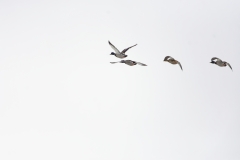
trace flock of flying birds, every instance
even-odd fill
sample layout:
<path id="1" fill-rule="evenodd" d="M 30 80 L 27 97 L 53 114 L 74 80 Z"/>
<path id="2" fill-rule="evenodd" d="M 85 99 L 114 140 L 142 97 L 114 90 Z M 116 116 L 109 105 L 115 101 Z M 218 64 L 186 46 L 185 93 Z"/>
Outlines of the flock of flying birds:
<path id="1" fill-rule="evenodd" d="M 110 55 L 113 55 L 117 57 L 118 58 L 122 59 L 127 57 L 127 55 L 125 53 L 131 48 L 137 45 L 137 44 L 134 45 L 127 48 L 120 52 L 109 40 L 108 42 L 109 44 L 115 52 L 116 53 L 112 52 L 111 53 Z M 225 67 L 228 66 L 232 69 L 231 65 L 227 62 L 223 61 L 220 59 L 216 57 L 214 57 L 212 58 L 210 63 L 215 64 L 221 67 Z M 137 65 L 146 66 L 148 65 L 142 63 L 130 60 L 120 60 L 122 61 L 114 62 L 109 62 L 113 64 L 118 63 L 125 63 L 126 65 L 133 66 L 139 64 Z M 176 64 L 178 64 L 180 66 L 181 70 L 183 70 L 182 67 L 181 63 L 170 56 L 166 56 L 164 59 L 164 61 L 168 62 L 175 65 Z"/>

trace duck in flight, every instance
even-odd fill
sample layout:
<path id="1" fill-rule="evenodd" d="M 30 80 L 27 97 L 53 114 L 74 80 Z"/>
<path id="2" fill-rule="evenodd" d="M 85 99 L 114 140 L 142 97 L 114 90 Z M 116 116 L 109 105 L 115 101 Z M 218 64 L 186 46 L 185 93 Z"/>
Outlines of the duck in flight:
<path id="1" fill-rule="evenodd" d="M 115 55 L 116 57 L 121 59 L 127 57 L 127 55 L 125 53 L 131 48 L 137 45 L 138 44 L 136 44 L 125 49 L 121 52 L 109 41 L 108 42 L 109 44 L 115 52 L 116 53 L 112 52 L 111 53 L 110 55 Z"/>
<path id="2" fill-rule="evenodd" d="M 183 70 L 180 62 L 176 60 L 170 56 L 166 56 L 164 59 L 164 61 L 166 61 L 170 63 L 176 65 L 174 64 L 178 64 L 180 66 L 181 70 Z"/>
<path id="3" fill-rule="evenodd" d="M 215 64 L 221 67 L 224 67 L 229 66 L 231 70 L 232 70 L 232 69 L 231 65 L 227 62 L 223 61 L 220 59 L 216 57 L 214 57 L 212 58 L 210 63 Z"/>
<path id="4" fill-rule="evenodd" d="M 139 64 L 137 65 L 146 66 L 148 65 L 142 63 L 130 60 L 122 60 L 118 62 L 109 62 L 113 64 L 118 63 L 125 63 L 126 65 L 133 66 Z"/>

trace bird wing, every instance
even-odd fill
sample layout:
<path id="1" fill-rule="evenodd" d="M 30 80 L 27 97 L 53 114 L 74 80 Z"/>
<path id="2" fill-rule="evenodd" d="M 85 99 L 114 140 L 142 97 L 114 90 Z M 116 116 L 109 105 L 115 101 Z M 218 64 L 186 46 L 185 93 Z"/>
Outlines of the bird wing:
<path id="1" fill-rule="evenodd" d="M 232 71 L 232 68 L 230 64 L 228 62 L 227 64 L 231 69 Z"/>
<path id="2" fill-rule="evenodd" d="M 138 62 L 136 62 L 137 64 L 142 66 L 146 66 L 148 65 Z"/>
<path id="3" fill-rule="evenodd" d="M 174 59 L 170 56 L 166 56 L 164 59 L 164 61 L 168 59 L 169 58 L 170 58 Z"/>
<path id="4" fill-rule="evenodd" d="M 111 64 L 120 63 L 120 61 L 118 62 L 110 62 Z"/>
<path id="5" fill-rule="evenodd" d="M 216 57 L 214 57 L 210 60 L 213 61 L 216 59 L 219 61 L 223 61 L 222 60 Z"/>
<path id="6" fill-rule="evenodd" d="M 120 53 L 125 54 L 125 52 L 126 52 L 131 48 L 137 45 L 137 44 L 134 45 L 129 47 L 125 49 Z"/>
<path id="7" fill-rule="evenodd" d="M 108 42 L 109 44 L 116 53 L 116 54 L 120 54 L 120 52 L 109 40 Z"/>
<path id="8" fill-rule="evenodd" d="M 181 63 L 179 61 L 178 63 L 180 67 L 182 71 L 183 70 L 182 67 Z"/>

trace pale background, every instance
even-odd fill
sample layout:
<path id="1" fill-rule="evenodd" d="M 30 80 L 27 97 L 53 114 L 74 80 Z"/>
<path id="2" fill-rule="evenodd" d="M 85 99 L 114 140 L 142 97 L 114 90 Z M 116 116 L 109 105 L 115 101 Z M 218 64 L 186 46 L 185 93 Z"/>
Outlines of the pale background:
<path id="1" fill-rule="evenodd" d="M 0 160 L 51 160 L 55 159 L 72 160 L 240 160 L 240 155 L 240 21 L 240 0 L 140 0 L 96 1 L 66 0 L 20 1 L 0 0 Z M 108 62 L 121 60 L 109 55 L 113 51 L 108 44 L 108 39 L 120 50 L 137 43 L 138 45 L 127 52 L 129 59 L 145 63 L 147 67 L 137 66 L 131 67 L 124 64 L 112 64 Z M 233 72 L 227 67 L 219 67 L 208 62 L 215 56 L 230 63 L 233 68 Z M 162 61 L 167 54 L 182 62 L 183 71 L 176 65 L 172 65 Z"/>

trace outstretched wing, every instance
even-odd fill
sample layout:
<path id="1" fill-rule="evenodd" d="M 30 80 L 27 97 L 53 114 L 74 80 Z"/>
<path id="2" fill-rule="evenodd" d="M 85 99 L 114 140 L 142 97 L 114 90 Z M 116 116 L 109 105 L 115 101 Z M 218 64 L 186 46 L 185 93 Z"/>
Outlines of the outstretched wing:
<path id="1" fill-rule="evenodd" d="M 129 47 L 125 49 L 120 53 L 125 54 L 125 52 L 126 52 L 131 48 L 137 45 L 137 44 L 134 45 Z"/>
<path id="2" fill-rule="evenodd" d="M 232 71 L 232 68 L 230 64 L 228 62 L 227 64 L 231 69 Z"/>
<path id="3" fill-rule="evenodd" d="M 109 40 L 108 42 L 109 44 L 115 52 L 116 54 L 120 54 L 120 52 Z"/>
<path id="4" fill-rule="evenodd" d="M 213 61 L 216 59 L 219 61 L 223 61 L 222 60 L 216 57 L 214 57 L 210 60 Z"/>
<path id="5" fill-rule="evenodd" d="M 138 62 L 136 62 L 137 64 L 142 66 L 146 66 L 148 65 Z"/>
<path id="6" fill-rule="evenodd" d="M 179 61 L 178 63 L 180 67 L 182 71 L 183 70 L 182 67 L 181 63 Z"/>
<path id="7" fill-rule="evenodd" d="M 110 62 L 111 64 L 120 63 L 120 61 L 118 62 Z"/>
<path id="8" fill-rule="evenodd" d="M 170 58 L 174 59 L 170 56 L 166 56 L 164 59 L 165 62 L 168 58 Z"/>

